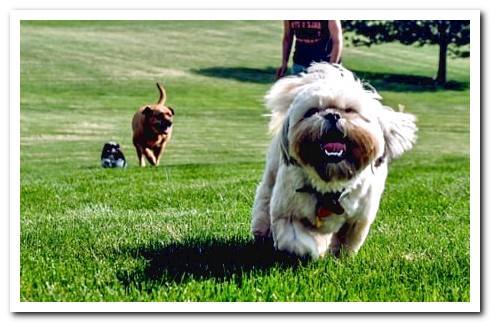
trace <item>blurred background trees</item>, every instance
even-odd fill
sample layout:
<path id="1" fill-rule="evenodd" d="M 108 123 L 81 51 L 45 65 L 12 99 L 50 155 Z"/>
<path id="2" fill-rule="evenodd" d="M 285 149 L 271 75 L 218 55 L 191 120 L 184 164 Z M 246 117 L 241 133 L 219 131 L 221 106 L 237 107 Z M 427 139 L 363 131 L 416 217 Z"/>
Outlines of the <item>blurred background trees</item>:
<path id="1" fill-rule="evenodd" d="M 345 33 L 347 40 L 356 46 L 367 46 L 380 43 L 398 41 L 403 44 L 407 45 L 416 44 L 422 46 L 428 44 L 435 44 L 439 46 L 439 52 L 438 67 L 435 79 L 436 85 L 444 85 L 447 80 L 447 58 L 450 54 L 462 57 L 468 57 L 470 52 L 468 47 L 470 40 L 470 21 L 466 20 L 396 20 L 392 21 L 382 20 L 345 20 L 343 23 L 343 30 L 353 33 Z"/>

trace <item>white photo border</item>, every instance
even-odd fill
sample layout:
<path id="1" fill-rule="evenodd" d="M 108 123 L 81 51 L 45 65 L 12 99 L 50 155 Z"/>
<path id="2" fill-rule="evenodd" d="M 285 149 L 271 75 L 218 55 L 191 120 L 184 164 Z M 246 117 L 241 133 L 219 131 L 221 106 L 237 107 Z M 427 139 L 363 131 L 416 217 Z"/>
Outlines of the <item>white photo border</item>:
<path id="1" fill-rule="evenodd" d="M 481 312 L 481 267 L 480 230 L 481 226 L 480 211 L 481 178 L 480 123 L 480 77 L 480 10 L 474 10 L 320 10 L 278 10 L 252 9 L 242 10 L 231 10 L 16 10 L 10 12 L 10 172 L 10 312 L 91 312 L 95 313 L 108 312 L 180 312 L 185 313 L 250 312 L 259 313 L 272 312 L 323 313 L 327 312 L 336 313 L 346 312 L 353 313 L 391 313 L 414 312 L 421 313 L 448 312 Z M 470 302 L 464 302 L 325 302 L 283 303 L 264 302 L 147 302 L 20 302 L 20 21 L 25 20 L 285 20 L 287 19 L 308 19 L 409 20 L 471 20 L 470 61 L 470 225 Z"/>

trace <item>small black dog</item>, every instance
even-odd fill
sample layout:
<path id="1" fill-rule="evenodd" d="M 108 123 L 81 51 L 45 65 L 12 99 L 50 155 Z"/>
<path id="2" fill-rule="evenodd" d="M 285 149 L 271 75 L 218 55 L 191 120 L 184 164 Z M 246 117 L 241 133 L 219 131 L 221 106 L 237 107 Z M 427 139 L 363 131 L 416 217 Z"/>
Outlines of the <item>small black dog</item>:
<path id="1" fill-rule="evenodd" d="M 104 144 L 101 155 L 101 166 L 104 168 L 125 168 L 127 165 L 127 163 L 123 153 L 120 148 L 120 146 L 117 142 L 111 141 Z"/>

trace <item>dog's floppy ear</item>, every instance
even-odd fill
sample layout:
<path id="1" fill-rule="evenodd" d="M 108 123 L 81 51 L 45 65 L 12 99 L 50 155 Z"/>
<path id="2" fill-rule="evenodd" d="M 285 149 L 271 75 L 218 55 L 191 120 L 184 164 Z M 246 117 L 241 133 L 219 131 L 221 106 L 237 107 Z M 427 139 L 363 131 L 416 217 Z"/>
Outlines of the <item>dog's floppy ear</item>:
<path id="1" fill-rule="evenodd" d="M 271 117 L 269 125 L 269 130 L 271 134 L 275 135 L 280 131 L 290 106 L 296 96 L 305 82 L 304 78 L 300 76 L 289 76 L 280 79 L 275 83 L 266 95 L 265 98 L 266 107 L 271 111 Z"/>
<path id="2" fill-rule="evenodd" d="M 142 112 L 144 116 L 148 118 L 149 117 L 153 114 L 153 112 L 151 108 L 152 107 L 147 106 Z"/>
<path id="3" fill-rule="evenodd" d="M 389 160 L 396 158 L 403 154 L 406 151 L 410 150 L 415 142 L 417 129 L 415 122 L 416 122 L 416 117 L 411 114 L 401 112 L 397 112 L 388 107 L 383 107 L 379 115 L 379 121 L 384 135 L 385 145 L 385 152 Z"/>
<path id="4" fill-rule="evenodd" d="M 175 115 L 175 112 L 173 108 L 169 106 L 167 108 L 171 111 L 172 115 Z"/>
<path id="5" fill-rule="evenodd" d="M 104 157 L 105 153 L 108 149 L 109 148 L 109 144 L 107 143 L 105 143 L 102 149 L 101 155 L 101 159 Z"/>
<path id="6" fill-rule="evenodd" d="M 282 157 L 285 164 L 290 164 L 291 160 L 291 158 L 289 152 L 289 141 L 288 137 L 289 131 L 289 123 L 290 123 L 288 118 L 287 117 L 282 126 L 280 142 L 280 148 Z"/>

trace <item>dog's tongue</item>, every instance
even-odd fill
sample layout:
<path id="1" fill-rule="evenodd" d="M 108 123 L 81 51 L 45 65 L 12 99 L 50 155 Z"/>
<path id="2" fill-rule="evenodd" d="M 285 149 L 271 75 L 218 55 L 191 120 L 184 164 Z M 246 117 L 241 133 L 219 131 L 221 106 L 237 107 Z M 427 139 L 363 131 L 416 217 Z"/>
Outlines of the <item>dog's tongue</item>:
<path id="1" fill-rule="evenodd" d="M 330 142 L 322 145 L 322 149 L 327 152 L 334 153 L 336 153 L 342 151 L 346 151 L 346 146 L 344 143 L 334 142 Z"/>
<path id="2" fill-rule="evenodd" d="M 334 142 L 328 142 L 330 143 L 325 143 L 321 145 L 321 147 L 327 157 L 332 158 L 339 158 L 343 157 L 343 156 L 346 151 L 346 146 L 344 143 Z"/>

